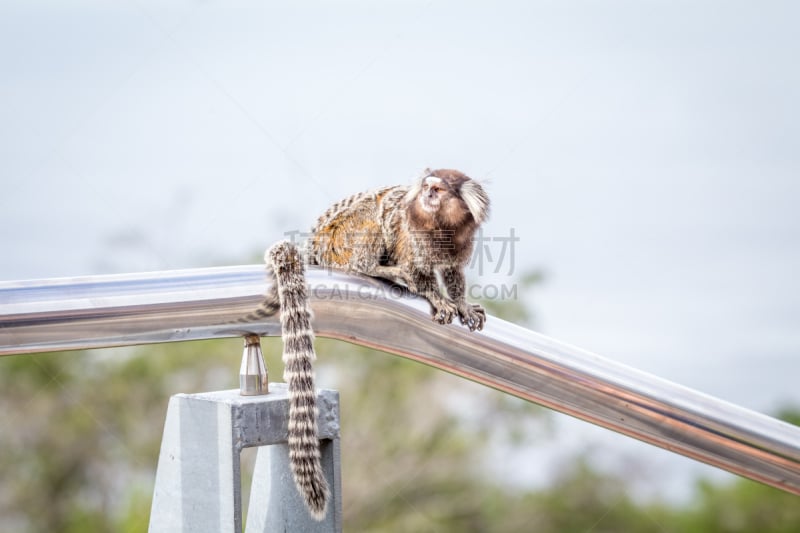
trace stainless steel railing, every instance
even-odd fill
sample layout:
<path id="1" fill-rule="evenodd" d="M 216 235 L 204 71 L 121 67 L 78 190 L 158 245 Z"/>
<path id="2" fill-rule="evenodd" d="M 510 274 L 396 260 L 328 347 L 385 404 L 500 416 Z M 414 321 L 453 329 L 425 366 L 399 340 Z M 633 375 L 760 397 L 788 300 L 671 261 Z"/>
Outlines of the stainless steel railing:
<path id="1" fill-rule="evenodd" d="M 316 335 L 345 340 L 413 359 L 652 444 L 796 494 L 800 494 L 800 428 L 652 376 L 496 318 L 490 318 L 483 332 L 472 333 L 462 326 L 441 326 L 430 321 L 426 301 L 398 293 L 379 280 L 311 269 L 308 274 Z M 0 355 L 236 336 L 251 334 L 277 335 L 280 327 L 274 317 L 255 324 L 239 324 L 234 321 L 258 306 L 271 282 L 262 266 L 236 267 L 0 283 Z"/>

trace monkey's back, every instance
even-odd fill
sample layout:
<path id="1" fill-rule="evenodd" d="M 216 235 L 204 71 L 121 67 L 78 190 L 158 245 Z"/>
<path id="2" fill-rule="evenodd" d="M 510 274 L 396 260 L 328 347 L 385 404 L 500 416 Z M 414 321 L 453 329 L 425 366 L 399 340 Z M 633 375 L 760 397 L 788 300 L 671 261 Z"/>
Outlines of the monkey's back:
<path id="1" fill-rule="evenodd" d="M 358 193 L 334 204 L 318 219 L 308 243 L 307 253 L 309 264 L 366 272 L 373 264 L 385 262 L 390 254 L 397 231 L 396 226 L 402 222 L 397 216 L 403 211 L 398 208 L 408 191 L 408 186 L 392 186 L 373 191 Z"/>

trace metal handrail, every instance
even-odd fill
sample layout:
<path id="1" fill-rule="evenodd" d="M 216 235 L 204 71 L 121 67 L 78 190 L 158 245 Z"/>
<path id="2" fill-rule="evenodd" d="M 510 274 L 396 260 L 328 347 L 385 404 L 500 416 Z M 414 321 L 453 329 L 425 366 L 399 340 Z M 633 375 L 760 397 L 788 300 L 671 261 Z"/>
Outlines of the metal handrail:
<path id="1" fill-rule="evenodd" d="M 340 339 L 410 358 L 680 454 L 800 495 L 800 428 L 666 381 L 493 317 L 482 332 L 471 332 L 458 325 L 442 326 L 430 321 L 427 301 L 401 293 L 379 280 L 310 268 L 308 275 L 316 335 Z M 0 355 L 237 336 L 249 334 L 277 335 L 280 327 L 275 316 L 249 325 L 235 322 L 259 305 L 272 282 L 261 265 L 0 283 Z"/>

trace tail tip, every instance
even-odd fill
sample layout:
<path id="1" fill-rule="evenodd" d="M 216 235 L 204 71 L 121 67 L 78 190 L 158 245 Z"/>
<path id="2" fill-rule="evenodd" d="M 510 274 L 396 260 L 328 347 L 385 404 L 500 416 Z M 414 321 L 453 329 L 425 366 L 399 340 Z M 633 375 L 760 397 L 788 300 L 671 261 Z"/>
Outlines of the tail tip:
<path id="1" fill-rule="evenodd" d="M 321 521 L 326 517 L 328 504 L 329 494 L 327 483 L 323 486 L 319 488 L 322 490 L 317 490 L 305 494 L 304 497 L 305 502 L 310 514 L 314 520 Z"/>

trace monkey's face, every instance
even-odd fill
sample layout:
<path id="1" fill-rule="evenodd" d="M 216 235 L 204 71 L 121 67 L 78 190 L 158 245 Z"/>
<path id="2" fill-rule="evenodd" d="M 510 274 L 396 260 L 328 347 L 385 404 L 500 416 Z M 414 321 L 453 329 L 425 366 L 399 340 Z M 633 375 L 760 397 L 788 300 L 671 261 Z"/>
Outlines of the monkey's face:
<path id="1" fill-rule="evenodd" d="M 459 195 L 457 184 L 446 176 L 440 177 L 432 175 L 425 177 L 422 181 L 419 195 L 417 200 L 423 212 L 430 216 L 432 225 L 440 227 L 454 227 L 466 223 L 470 217 L 470 213 L 464 202 Z"/>
<path id="2" fill-rule="evenodd" d="M 429 176 L 423 180 L 419 197 L 419 201 L 423 211 L 432 214 L 438 212 L 442 205 L 443 199 L 448 194 L 443 181 L 439 177 Z"/>

